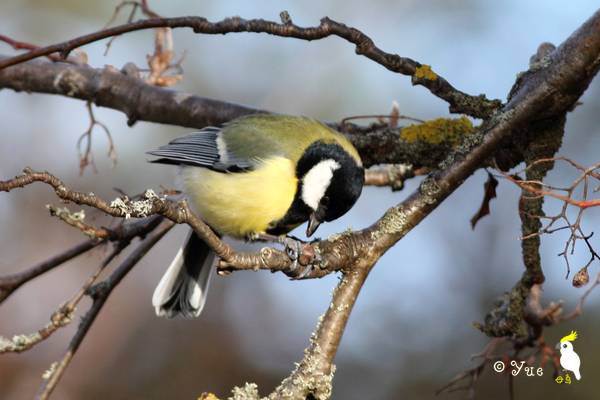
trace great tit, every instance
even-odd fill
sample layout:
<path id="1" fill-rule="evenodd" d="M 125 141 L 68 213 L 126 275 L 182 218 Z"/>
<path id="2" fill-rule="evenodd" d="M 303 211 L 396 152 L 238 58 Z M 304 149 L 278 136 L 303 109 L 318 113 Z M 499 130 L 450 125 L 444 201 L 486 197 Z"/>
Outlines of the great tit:
<path id="1" fill-rule="evenodd" d="M 335 220 L 347 212 L 354 204 L 360 195 L 364 181 L 364 172 L 359 154 L 352 144 L 341 134 L 319 122 L 305 117 L 260 114 L 241 117 L 219 127 L 209 127 L 183 137 L 178 138 L 148 154 L 158 157 L 150 162 L 180 165 L 181 187 L 195 212 L 218 234 L 245 239 L 263 234 L 283 235 L 308 220 L 306 235 L 311 237 L 321 222 Z M 152 302 L 158 316 L 173 317 L 180 314 L 186 317 L 198 316 L 204 305 L 210 274 L 216 258 L 214 253 L 196 234 L 190 233 L 185 245 L 181 248 L 155 290 Z"/>

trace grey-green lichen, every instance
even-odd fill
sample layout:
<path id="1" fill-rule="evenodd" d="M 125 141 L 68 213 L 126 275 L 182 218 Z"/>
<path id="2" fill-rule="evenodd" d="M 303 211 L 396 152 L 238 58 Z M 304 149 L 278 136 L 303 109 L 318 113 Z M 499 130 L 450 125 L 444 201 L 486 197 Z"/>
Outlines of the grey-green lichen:
<path id="1" fill-rule="evenodd" d="M 110 207 L 119 209 L 121 215 L 127 219 L 133 216 L 138 217 L 147 217 L 151 212 L 155 201 L 164 201 L 167 196 L 159 197 L 152 189 L 148 189 L 144 194 L 144 200 L 131 201 L 127 196 L 117 198 L 110 203 Z"/>
<path id="2" fill-rule="evenodd" d="M 0 336 L 0 353 L 13 352 L 20 352 L 25 350 L 29 348 L 34 344 L 42 340 L 42 337 L 39 332 L 29 334 L 23 334 L 15 335 L 10 339 Z"/>
<path id="3" fill-rule="evenodd" d="M 258 390 L 258 386 L 254 383 L 245 383 L 243 387 L 233 387 L 232 394 L 227 400 L 305 400 L 310 395 L 316 400 L 326 400 L 331 397 L 332 389 L 332 383 L 336 368 L 333 364 L 328 374 L 321 372 L 321 363 L 323 358 L 322 351 L 316 340 L 318 331 L 322 323 L 324 316 L 322 315 L 319 319 L 317 327 L 311 336 L 310 342 L 310 346 L 304 350 L 304 357 L 300 363 L 295 363 L 295 368 L 289 376 L 283 380 L 279 386 L 267 397 L 261 397 Z M 199 398 L 209 400 L 212 394 L 207 393 Z M 340 305 L 341 311 L 348 306 Z"/>
<path id="4" fill-rule="evenodd" d="M 402 232 L 408 228 L 408 220 L 405 208 L 401 206 L 395 207 L 388 210 L 378 223 L 377 228 L 371 232 L 371 237 L 373 241 L 377 242 L 382 236 Z"/>
<path id="5" fill-rule="evenodd" d="M 419 191 L 421 195 L 421 201 L 428 205 L 435 204 L 438 200 L 439 195 L 442 190 L 436 178 L 432 176 L 427 176 L 422 182 L 419 187 Z"/>
<path id="6" fill-rule="evenodd" d="M 50 210 L 52 214 L 58 216 L 59 218 L 63 218 L 81 222 L 85 220 L 85 212 L 83 209 L 77 212 L 71 212 L 67 207 L 60 208 L 56 208 L 46 204 L 46 208 Z"/>
<path id="7" fill-rule="evenodd" d="M 57 367 L 58 367 L 58 362 L 53 362 L 46 371 L 45 370 L 41 377 L 45 380 L 49 380 L 55 372 Z"/>
<path id="8" fill-rule="evenodd" d="M 313 343 L 310 348 L 305 350 L 305 354 L 303 360 L 297 364 L 295 369 L 290 376 L 283 380 L 282 382 L 268 398 L 270 400 L 305 400 L 309 393 L 315 400 L 326 400 L 331 397 L 332 389 L 332 383 L 336 368 L 333 364 L 329 374 L 325 374 L 320 371 L 321 355 L 321 350 L 318 344 Z"/>
<path id="9" fill-rule="evenodd" d="M 496 302 L 495 307 L 487 313 L 483 324 L 475 323 L 474 326 L 490 337 L 497 337 L 522 338 L 527 336 L 527 328 L 524 319 L 524 310 L 529 293 L 529 289 L 522 285 L 520 280 L 512 289 Z"/>
<path id="10" fill-rule="evenodd" d="M 62 91 L 66 96 L 73 97 L 79 93 L 83 91 L 86 83 L 86 78 L 81 74 L 74 69 L 65 69 L 56 76 L 53 82 L 53 86 L 58 90 Z"/>
<path id="11" fill-rule="evenodd" d="M 245 383 L 243 387 L 234 387 L 232 390 L 232 396 L 227 399 L 229 400 L 259 400 L 260 397 L 257 384 L 253 383 Z"/>
<path id="12" fill-rule="evenodd" d="M 496 303 L 494 308 L 486 315 L 484 324 L 475 324 L 479 329 L 489 336 L 498 337 L 507 337 L 515 339 L 527 337 L 527 325 L 524 319 L 526 303 L 533 285 L 543 283 L 544 277 L 539 250 L 540 246 L 540 235 L 533 235 L 541 229 L 540 216 L 544 216 L 543 205 L 543 197 L 537 196 L 533 197 L 524 189 L 519 202 L 519 215 L 521 219 L 521 232 L 523 237 L 529 237 L 521 241 L 523 261 L 525 268 L 521 278 L 514 286 L 509 293 L 507 293 Z M 526 163 L 529 167 L 526 172 L 526 179 L 531 180 L 542 181 L 552 167 L 552 163 L 543 163 L 531 164 L 540 159 L 553 157 L 560 147 L 564 133 L 565 116 L 561 116 L 556 119 L 536 122 L 524 129 L 518 139 L 522 141 L 519 146 Z"/>

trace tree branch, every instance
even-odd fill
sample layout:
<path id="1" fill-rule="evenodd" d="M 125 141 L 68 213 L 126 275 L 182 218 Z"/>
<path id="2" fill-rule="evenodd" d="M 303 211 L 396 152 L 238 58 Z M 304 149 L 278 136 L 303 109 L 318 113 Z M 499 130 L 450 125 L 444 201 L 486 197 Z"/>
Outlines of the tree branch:
<path id="1" fill-rule="evenodd" d="M 449 103 L 451 112 L 467 114 L 479 118 L 488 118 L 502 103 L 498 100 L 487 100 L 484 95 L 472 96 L 458 90 L 442 77 L 432 71 L 430 67 L 408 58 L 385 52 L 377 47 L 369 37 L 357 29 L 325 17 L 321 21 L 320 26 L 304 28 L 293 24 L 288 15 L 281 23 L 260 19 L 245 20 L 239 17 L 228 18 L 213 23 L 203 17 L 154 18 L 137 21 L 102 30 L 60 43 L 40 48 L 35 48 L 26 53 L 0 61 L 0 70 L 38 57 L 58 53 L 65 59 L 73 49 L 96 41 L 134 31 L 161 27 L 176 28 L 186 27 L 192 28 L 195 33 L 210 34 L 223 34 L 237 32 L 267 33 L 275 36 L 290 37 L 309 41 L 322 39 L 331 36 L 337 36 L 355 45 L 356 53 L 367 57 L 391 71 L 412 77 L 412 84 L 424 86 L 433 94 Z"/>
<path id="2" fill-rule="evenodd" d="M 127 244 L 136 237 L 142 237 L 148 232 L 155 228 L 163 218 L 158 216 L 154 216 L 139 220 L 126 222 L 113 228 L 104 228 L 108 235 L 102 239 L 91 239 L 83 242 L 24 271 L 0 277 L 0 304 L 10 296 L 15 291 L 25 283 L 86 252 L 104 243 L 108 240 L 114 242 L 119 242 L 123 244 Z"/>
<path id="3" fill-rule="evenodd" d="M 0 88 L 7 88 L 17 91 L 56 94 L 79 99 L 123 112 L 127 115 L 129 125 L 141 120 L 199 129 L 208 126 L 215 126 L 244 115 L 268 112 L 248 107 L 170 90 L 153 86 L 134 76 L 128 74 L 129 69 L 125 68 L 121 71 L 111 67 L 100 69 L 68 64 L 30 61 L 0 71 Z M 386 123 L 377 123 L 364 127 L 345 122 L 330 125 L 347 135 L 360 153 L 365 167 L 383 163 L 412 165 L 414 169 L 425 168 L 436 169 L 465 135 L 470 134 L 474 129 L 467 118 L 454 119 L 439 119 L 405 127 L 395 128 Z"/>
<path id="4" fill-rule="evenodd" d="M 80 290 L 66 303 L 60 306 L 52 315 L 49 323 L 35 333 L 26 335 L 16 335 L 10 340 L 0 336 L 0 353 L 11 352 L 21 352 L 26 351 L 47 338 L 60 328 L 70 323 L 77 306 L 86 292 L 91 286 L 105 267 L 119 254 L 124 247 L 120 245 L 117 245 L 96 271 L 86 282 Z"/>
<path id="5" fill-rule="evenodd" d="M 318 365 L 316 371 L 324 375 L 331 374 L 331 363 L 336 352 L 349 312 L 370 269 L 384 253 L 430 213 L 468 177 L 483 164 L 511 137 L 525 132 L 535 140 L 540 128 L 538 122 L 549 119 L 555 121 L 566 114 L 585 90 L 600 68 L 600 13 L 599 11 L 557 49 L 547 56 L 541 63 L 524 75 L 509 102 L 475 132 L 464 136 L 460 145 L 442 164 L 442 169 L 426 178 L 409 198 L 388 210 L 373 226 L 354 232 L 347 232 L 310 245 L 318 260 L 309 276 L 314 277 L 340 269 L 345 274 L 333 298 L 333 309 L 326 313 L 306 356 L 298 370 L 308 370 L 310 365 Z M 93 196 L 71 191 L 59 180 L 47 173 L 29 171 L 13 180 L 0 183 L 0 190 L 9 190 L 38 181 L 50 184 L 60 198 L 99 209 L 110 215 L 125 217 L 139 217 L 154 214 L 162 215 L 178 223 L 188 223 L 222 259 L 239 269 L 262 268 L 290 272 L 290 262 L 285 253 L 272 249 L 256 254 L 237 255 L 230 247 L 222 243 L 214 233 L 191 213 L 184 202 L 175 204 L 147 193 L 145 200 L 135 202 L 124 199 L 110 203 Z M 304 396 L 308 393 L 319 398 L 327 394 L 311 383 L 310 390 L 293 391 Z M 307 388 L 300 382 L 303 375 L 294 375 L 281 386 L 291 384 L 293 388 Z M 238 20 L 227 20 L 242 24 L 241 31 L 252 26 Z M 63 360 L 70 360 L 73 354 L 68 352 Z M 316 363 L 308 358 L 316 355 Z M 310 374 L 312 380 L 318 375 Z"/>
<path id="6" fill-rule="evenodd" d="M 47 400 L 54 389 L 65 371 L 106 301 L 114 289 L 129 272 L 140 260 L 173 226 L 172 222 L 167 221 L 146 237 L 106 280 L 87 289 L 86 293 L 92 297 L 93 301 L 92 305 L 82 318 L 81 322 L 70 343 L 67 350 L 62 358 L 57 364 L 53 364 L 49 371 L 49 376 L 46 376 L 37 397 L 40 400 Z"/>
<path id="7" fill-rule="evenodd" d="M 24 271 L 0 277 L 0 304 L 23 284 L 45 273 L 77 256 L 86 252 L 102 243 L 102 241 L 90 239 L 78 244 L 69 249 L 42 262 Z"/>
<path id="8" fill-rule="evenodd" d="M 368 261 L 353 267 L 352 272 L 344 273 L 334 292 L 332 300 L 327 310 L 320 320 L 316 330 L 312 336 L 309 347 L 305 350 L 303 359 L 297 365 L 296 369 L 269 395 L 269 399 L 303 400 L 312 397 L 320 400 L 329 398 L 332 390 L 332 382 L 335 369 L 333 362 L 347 322 L 362 286 L 374 264 Z"/>

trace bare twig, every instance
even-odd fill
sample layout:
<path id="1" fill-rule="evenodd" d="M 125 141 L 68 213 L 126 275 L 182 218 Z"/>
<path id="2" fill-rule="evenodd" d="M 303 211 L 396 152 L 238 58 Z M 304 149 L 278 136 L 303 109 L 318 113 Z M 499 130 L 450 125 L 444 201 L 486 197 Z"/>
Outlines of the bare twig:
<path id="1" fill-rule="evenodd" d="M 153 215 L 161 215 L 177 223 L 188 223 L 196 232 L 216 253 L 223 261 L 227 263 L 227 267 L 242 270 L 269 269 L 275 271 L 281 271 L 292 277 L 297 277 L 301 272 L 299 268 L 292 268 L 292 261 L 284 251 L 268 248 L 262 249 L 260 253 L 238 253 L 220 239 L 208 226 L 192 213 L 185 201 L 176 203 L 166 199 L 166 197 L 160 198 L 152 191 L 147 191 L 143 200 L 132 201 L 126 197 L 117 199 L 109 203 L 92 193 L 84 193 L 71 190 L 59 179 L 47 172 L 36 172 L 26 168 L 23 174 L 7 181 L 0 181 L 0 191 L 9 191 L 13 189 L 26 186 L 35 182 L 43 182 L 53 187 L 57 196 L 63 200 L 92 207 L 114 217 L 135 218 L 143 218 Z M 330 268 L 316 269 L 305 277 L 319 277 L 342 268 L 339 263 L 335 263 Z M 315 258 L 314 250 L 307 260 L 308 264 Z"/>
<path id="2" fill-rule="evenodd" d="M 6 43 L 16 50 L 35 50 L 41 47 L 30 43 L 16 40 L 9 37 L 5 35 L 0 34 L 0 41 Z M 47 54 L 47 58 L 53 61 L 63 61 L 58 55 L 52 54 Z"/>
<path id="3" fill-rule="evenodd" d="M 498 338 L 494 338 L 487 344 L 481 352 L 472 356 L 471 359 L 481 358 L 481 360 L 477 365 L 458 374 L 446 384 L 436 391 L 436 395 L 446 392 L 467 391 L 469 399 L 474 398 L 475 392 L 475 386 L 484 370 L 486 366 L 502 357 L 494 355 L 496 348 L 502 343 L 503 339 Z"/>
<path id="4" fill-rule="evenodd" d="M 118 4 L 115 8 L 111 17 L 104 27 L 104 29 L 108 28 L 116 19 L 120 13 L 123 8 L 129 6 L 131 7 L 130 13 L 127 19 L 128 24 L 129 23 L 133 22 L 136 12 L 141 3 L 136 1 L 125 0 Z M 106 44 L 105 50 L 104 52 L 104 56 L 107 56 L 112 44 L 119 36 L 112 36 Z"/>
<path id="5" fill-rule="evenodd" d="M 0 304 L 23 284 L 80 255 L 101 244 L 101 240 L 90 239 L 76 245 L 71 248 L 36 265 L 22 272 L 17 273 L 0 277 Z"/>
<path id="6" fill-rule="evenodd" d="M 51 205 L 47 205 L 51 215 L 57 217 L 69 225 L 78 229 L 91 238 L 102 239 L 108 238 L 111 234 L 109 230 L 105 228 L 98 228 L 90 225 L 84 222 L 85 214 L 83 210 L 73 213 L 67 207 L 59 208 Z"/>
<path id="7" fill-rule="evenodd" d="M 369 114 L 367 115 L 357 115 L 346 117 L 341 120 L 340 125 L 344 125 L 351 121 L 361 119 L 377 119 L 383 122 L 382 120 L 406 120 L 414 122 L 421 123 L 426 122 L 423 120 L 403 115 L 395 115 L 373 114 Z M 389 125 L 394 125 L 393 122 Z M 391 126 L 394 128 L 395 126 Z"/>
<path id="8" fill-rule="evenodd" d="M 96 318 L 110 295 L 115 288 L 127 274 L 140 260 L 173 226 L 173 222 L 165 222 L 153 232 L 149 234 L 106 280 L 92 287 L 86 289 L 86 293 L 92 297 L 93 301 L 92 305 L 83 317 L 81 322 L 69 345 L 67 350 L 61 360 L 50 370 L 50 374 L 44 379 L 39 392 L 38 399 L 43 400 L 48 399 L 50 395 L 58 383 Z M 92 281 L 88 281 L 91 285 L 97 274 Z"/>
<path id="9" fill-rule="evenodd" d="M 424 175 L 424 170 L 414 171 L 411 165 L 399 164 L 391 164 L 393 165 L 388 165 L 370 168 L 365 171 L 365 185 L 372 186 L 380 186 L 378 187 L 389 186 L 393 190 L 400 190 L 404 187 L 404 183 L 406 180 L 418 175 Z"/>
<path id="10" fill-rule="evenodd" d="M 142 219 L 138 221 L 131 221 L 121 224 L 116 227 L 107 230 L 108 235 L 104 240 L 92 239 L 83 242 L 28 269 L 22 272 L 0 277 L 0 304 L 22 285 L 31 280 L 96 247 L 102 244 L 107 240 L 115 242 L 129 243 L 135 237 L 142 236 L 156 227 L 162 218 L 156 216 Z"/>
<path id="11" fill-rule="evenodd" d="M 117 155 L 111 133 L 106 125 L 96 119 L 93 111 L 91 102 L 87 102 L 86 105 L 89 118 L 89 125 L 85 132 L 80 137 L 77 142 L 77 146 L 79 153 L 79 162 L 80 174 L 81 176 L 88 165 L 91 165 L 94 171 L 97 172 L 92 152 L 92 134 L 95 126 L 99 126 L 104 132 L 107 138 L 109 144 L 108 155 L 114 166 L 117 161 Z M 85 150 L 82 150 L 82 144 L 84 140 L 86 141 Z"/>
<path id="12" fill-rule="evenodd" d="M 170 28 L 157 28 L 155 30 L 154 55 L 147 55 L 149 70 L 149 74 L 145 77 L 145 81 L 150 84 L 163 87 L 171 86 L 179 82 L 183 77 L 181 64 L 186 53 L 178 61 L 173 62 L 174 57 L 172 31 Z M 138 8 L 146 16 L 152 18 L 163 18 L 151 9 L 148 5 L 146 0 L 135 1 L 125 0 L 116 6 L 115 10 L 105 29 L 115 20 L 123 7 L 127 6 L 131 7 L 130 13 L 127 19 L 127 23 L 132 23 Z M 114 40 L 118 36 L 113 36 L 107 43 L 104 55 L 106 56 Z"/>
<path id="13" fill-rule="evenodd" d="M 443 163 L 441 170 L 424 179 L 418 190 L 401 203 L 391 208 L 373 225 L 362 230 L 338 235 L 310 246 L 320 257 L 321 261 L 313 266 L 312 277 L 339 269 L 345 274 L 332 304 L 338 312 L 327 312 L 317 333 L 318 346 L 313 353 L 322 352 L 315 363 L 308 361 L 309 365 L 318 365 L 316 372 L 332 374 L 331 362 L 336 352 L 348 314 L 343 310 L 352 306 L 370 269 L 377 259 L 428 215 L 468 177 L 494 154 L 505 140 L 518 133 L 529 130 L 534 138 L 538 130 L 537 121 L 564 115 L 571 109 L 600 67 L 597 61 L 600 53 L 600 11 L 592 17 L 562 45 L 549 56 L 547 66 L 534 70 L 523 79 L 507 105 L 492 118 L 484 122 L 478 130 L 467 137 Z M 210 229 L 191 214 L 185 203 L 171 203 L 148 193 L 145 199 L 135 202 L 124 199 L 110 203 L 93 196 L 69 190 L 62 182 L 52 175 L 28 170 L 22 175 L 6 182 L 0 182 L 0 190 L 9 190 L 39 181 L 52 186 L 59 198 L 99 209 L 110 215 L 122 217 L 137 217 L 154 214 L 165 216 L 175 222 L 188 224 L 227 262 L 237 261 L 236 269 L 262 268 L 289 271 L 289 260 L 284 253 L 269 249 L 259 255 L 253 254 L 241 256 L 222 243 Z M 354 31 L 331 20 L 324 20 L 319 27 L 310 29 L 297 28 L 289 18 L 282 25 L 260 20 L 248 21 L 232 19 L 215 24 L 197 18 L 194 27 L 203 32 L 224 33 L 231 29 L 238 31 L 271 31 L 281 35 L 315 39 L 329 35 L 353 35 Z M 281 386 L 291 391 L 284 391 L 286 397 L 295 399 L 306 398 L 307 385 L 300 384 L 302 376 L 294 375 Z M 55 385 L 74 353 L 72 347 L 50 375 L 50 379 L 42 393 L 48 393 Z M 414 77 L 430 82 L 438 81 L 438 77 L 425 66 L 415 64 Z M 96 304 L 105 302 L 103 284 L 91 293 L 99 299 L 90 311 L 93 318 Z M 328 393 L 311 383 L 307 395 L 320 398 Z M 135 28 L 163 26 L 165 20 L 146 20 Z M 373 55 L 372 42 L 356 43 L 360 52 Z M 401 69 L 406 68 L 406 60 L 392 57 L 388 60 Z M 82 336 L 76 335 L 73 340 L 75 350 L 81 342 Z M 87 317 L 82 325 L 86 332 L 91 322 Z M 101 33 L 108 35 L 120 32 L 114 28 Z M 68 45 L 78 46 L 76 42 L 64 45 L 63 52 L 68 52 Z M 360 40 L 360 32 L 346 40 Z M 82 37 L 90 41 L 97 40 L 97 36 Z M 123 265 L 125 272 L 134 266 L 132 262 L 127 266 Z M 122 33 L 133 30 L 129 24 Z M 119 268 L 112 276 L 123 270 Z M 312 373 L 311 378 L 320 377 Z"/>
<path id="14" fill-rule="evenodd" d="M 412 84 L 426 86 L 434 95 L 450 103 L 450 112 L 463 113 L 480 118 L 488 117 L 501 106 L 500 100 L 487 100 L 484 95 L 472 96 L 458 90 L 442 77 L 432 71 L 430 67 L 405 57 L 385 52 L 378 48 L 370 38 L 359 30 L 326 17 L 322 19 L 319 26 L 304 28 L 291 23 L 281 23 L 260 19 L 245 20 L 239 17 L 228 18 L 214 23 L 202 17 L 179 17 L 177 18 L 154 18 L 132 22 L 102 30 L 60 43 L 41 48 L 34 49 L 24 54 L 0 61 L 0 69 L 52 53 L 59 53 L 63 59 L 74 49 L 96 41 L 134 31 L 155 28 L 176 28 L 185 27 L 192 28 L 195 33 L 210 34 L 223 34 L 235 32 L 245 32 L 266 33 L 278 36 L 295 38 L 305 40 L 317 40 L 332 36 L 337 36 L 355 45 L 357 54 L 364 55 L 391 71 L 412 77 Z"/>
<path id="15" fill-rule="evenodd" d="M 600 271 L 596 277 L 596 278 L 592 284 L 585 292 L 580 299 L 577 305 L 573 311 L 561 319 L 565 320 L 570 320 L 575 318 L 582 314 L 585 301 L 591 293 L 600 283 Z"/>
<path id="16" fill-rule="evenodd" d="M 523 201 L 528 201 L 547 197 L 560 200 L 563 204 L 559 212 L 551 216 L 546 216 L 541 212 L 526 212 L 528 218 L 548 221 L 538 229 L 523 235 L 522 240 L 529 240 L 544 234 L 549 234 L 566 229 L 571 233 L 566 241 L 563 250 L 558 254 L 564 258 L 567 269 L 567 279 L 571 269 L 569 255 L 573 254 L 577 241 L 582 240 L 586 245 L 590 254 L 590 258 L 586 265 L 581 268 L 580 272 L 574 279 L 573 284 L 579 287 L 586 283 L 587 269 L 594 260 L 600 258 L 590 242 L 593 232 L 589 234 L 584 233 L 581 224 L 584 211 L 589 208 L 600 206 L 600 199 L 588 199 L 590 180 L 595 180 L 598 184 L 600 180 L 600 175 L 597 171 L 600 167 L 600 162 L 589 167 L 585 167 L 570 159 L 562 157 L 536 159 L 522 171 L 528 173 L 534 168 L 545 165 L 551 165 L 558 160 L 570 165 L 580 172 L 568 187 L 555 187 L 536 179 L 521 180 L 514 175 L 502 173 L 503 177 L 521 188 L 526 196 Z M 578 209 L 574 220 L 568 213 L 568 206 L 573 206 Z M 581 188 L 582 199 L 574 198 L 575 194 Z M 564 225 L 556 226 L 560 221 Z"/>
<path id="17" fill-rule="evenodd" d="M 81 288 L 78 291 L 68 302 L 60 306 L 58 310 L 53 313 L 48 324 L 33 334 L 16 335 L 10 340 L 0 336 L 0 353 L 11 352 L 22 352 L 27 350 L 51 336 L 55 331 L 71 322 L 77 306 L 83 297 L 85 293 L 91 286 L 105 267 L 121 252 L 123 246 L 117 245 L 111 253 L 105 259 L 95 273 L 91 275 Z"/>

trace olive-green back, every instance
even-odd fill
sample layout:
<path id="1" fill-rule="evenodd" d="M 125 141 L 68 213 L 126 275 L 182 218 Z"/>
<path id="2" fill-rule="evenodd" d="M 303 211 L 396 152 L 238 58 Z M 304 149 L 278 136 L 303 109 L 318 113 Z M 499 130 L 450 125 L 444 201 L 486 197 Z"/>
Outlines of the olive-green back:
<path id="1" fill-rule="evenodd" d="M 223 138 L 227 146 L 227 150 L 237 158 L 256 161 L 279 155 L 290 159 L 294 164 L 298 162 L 306 148 L 312 143 L 319 140 L 329 143 L 337 143 L 343 148 L 360 164 L 360 158 L 354 146 L 340 133 L 315 120 L 304 117 L 260 114 L 239 118 L 225 125 L 222 131 Z"/>

